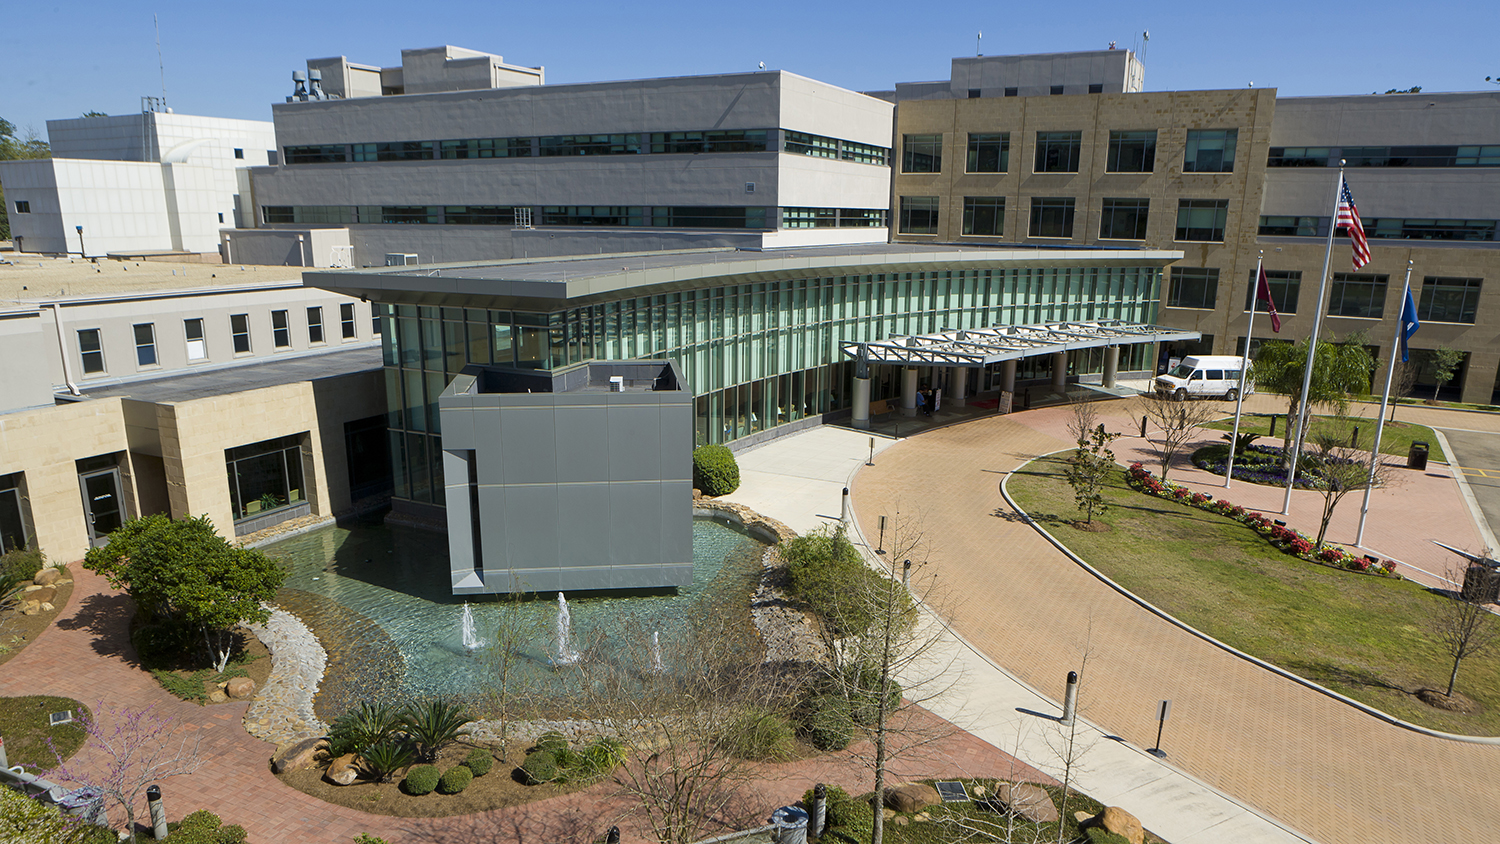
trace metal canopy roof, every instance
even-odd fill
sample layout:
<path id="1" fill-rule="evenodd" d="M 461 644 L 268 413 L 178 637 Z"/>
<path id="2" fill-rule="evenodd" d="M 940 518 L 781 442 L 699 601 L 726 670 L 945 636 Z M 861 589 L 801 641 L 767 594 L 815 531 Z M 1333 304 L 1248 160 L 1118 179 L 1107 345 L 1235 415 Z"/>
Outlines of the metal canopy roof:
<path id="1" fill-rule="evenodd" d="M 1124 344 L 1199 339 L 1199 332 L 1154 325 L 1128 323 L 1118 319 L 1077 322 L 1058 322 L 945 331 L 934 334 L 892 337 L 885 341 L 867 342 L 841 342 L 840 347 L 845 355 L 872 363 L 892 365 L 951 366 L 981 367 L 991 363 L 1071 350 Z"/>

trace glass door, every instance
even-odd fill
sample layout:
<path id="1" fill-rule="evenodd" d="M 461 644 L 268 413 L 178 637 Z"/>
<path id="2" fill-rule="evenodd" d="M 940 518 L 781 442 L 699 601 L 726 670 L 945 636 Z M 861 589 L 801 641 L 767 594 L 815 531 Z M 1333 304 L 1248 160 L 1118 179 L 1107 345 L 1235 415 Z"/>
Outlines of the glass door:
<path id="1" fill-rule="evenodd" d="M 91 545 L 96 547 L 105 544 L 109 533 L 121 525 L 123 512 L 120 489 L 118 469 L 113 469 L 79 475 L 83 494 L 85 514 L 88 524 Z"/>

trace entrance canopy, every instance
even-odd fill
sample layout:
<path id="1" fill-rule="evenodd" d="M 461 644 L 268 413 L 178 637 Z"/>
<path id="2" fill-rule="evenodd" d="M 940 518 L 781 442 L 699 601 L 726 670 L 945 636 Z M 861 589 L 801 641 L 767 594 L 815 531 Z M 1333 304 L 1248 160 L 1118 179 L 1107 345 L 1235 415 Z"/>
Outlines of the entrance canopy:
<path id="1" fill-rule="evenodd" d="M 1200 339 L 1200 332 L 1146 324 L 1137 324 L 1116 320 L 1060 322 L 945 331 L 926 335 L 894 336 L 882 342 L 840 342 L 844 355 L 870 363 L 904 366 L 937 366 L 982 367 L 992 363 L 1079 349 L 1142 343 Z"/>

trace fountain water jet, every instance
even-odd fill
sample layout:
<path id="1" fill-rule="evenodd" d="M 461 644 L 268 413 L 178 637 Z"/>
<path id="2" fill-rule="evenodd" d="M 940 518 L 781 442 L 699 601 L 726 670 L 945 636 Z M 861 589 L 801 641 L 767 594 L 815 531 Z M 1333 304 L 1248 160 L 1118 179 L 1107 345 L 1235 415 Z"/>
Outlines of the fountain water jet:
<path id="1" fill-rule="evenodd" d="M 563 666 L 576 664 L 582 656 L 571 648 L 571 615 L 563 592 L 559 591 L 557 598 L 558 602 L 558 609 L 556 621 L 556 638 L 557 652 L 553 660 L 554 666 Z"/>
<path id="2" fill-rule="evenodd" d="M 651 673 L 657 675 L 665 673 L 665 669 L 662 660 L 659 636 L 659 631 L 654 631 L 652 636 L 651 649 L 651 656 L 652 660 Z"/>
<path id="3" fill-rule="evenodd" d="M 477 636 L 473 614 L 469 604 L 465 601 L 461 620 L 462 634 L 462 644 L 466 650 L 472 651 L 481 646 L 482 642 Z"/>

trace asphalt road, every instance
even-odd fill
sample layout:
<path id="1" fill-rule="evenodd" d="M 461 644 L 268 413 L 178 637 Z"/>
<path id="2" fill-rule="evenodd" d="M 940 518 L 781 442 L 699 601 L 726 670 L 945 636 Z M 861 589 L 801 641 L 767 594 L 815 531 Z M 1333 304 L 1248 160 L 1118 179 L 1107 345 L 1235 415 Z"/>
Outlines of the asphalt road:
<path id="1" fill-rule="evenodd" d="M 1477 501 L 1491 532 L 1500 536 L 1500 434 L 1460 430 L 1443 429 L 1443 434 L 1451 448 L 1450 460 L 1460 468 Z M 1499 547 L 1492 552 L 1500 553 Z"/>

